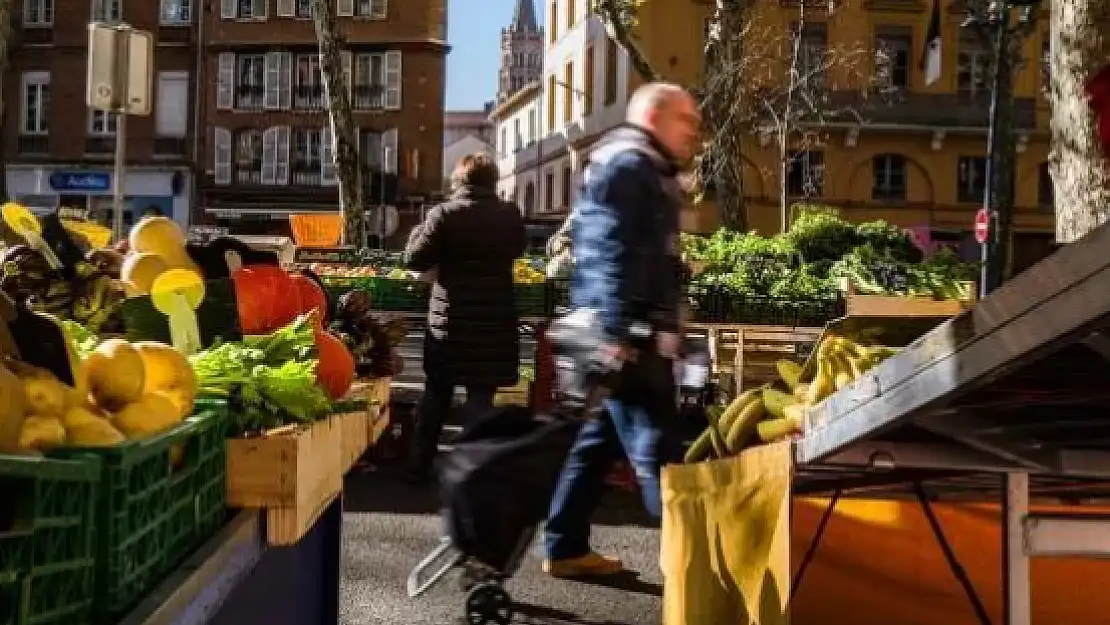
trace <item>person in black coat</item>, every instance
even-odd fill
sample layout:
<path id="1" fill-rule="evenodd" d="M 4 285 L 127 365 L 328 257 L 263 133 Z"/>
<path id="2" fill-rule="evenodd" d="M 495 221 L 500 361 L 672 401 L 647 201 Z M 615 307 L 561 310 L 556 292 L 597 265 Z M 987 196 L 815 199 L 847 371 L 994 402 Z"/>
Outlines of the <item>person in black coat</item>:
<path id="1" fill-rule="evenodd" d="M 523 220 L 516 206 L 500 199 L 495 192 L 499 174 L 496 164 L 484 153 L 464 157 L 452 176 L 453 195 L 446 202 L 430 210 L 424 222 L 413 229 L 403 257 L 407 267 L 434 277 L 424 345 L 425 386 L 409 461 L 410 477 L 419 482 L 429 477 L 443 425 L 451 407 L 455 386 L 464 386 L 467 392 L 464 416 L 468 420 L 491 410 L 496 388 L 516 385 L 519 373 L 519 341 L 512 266 L 515 259 L 522 255 L 527 242 Z"/>

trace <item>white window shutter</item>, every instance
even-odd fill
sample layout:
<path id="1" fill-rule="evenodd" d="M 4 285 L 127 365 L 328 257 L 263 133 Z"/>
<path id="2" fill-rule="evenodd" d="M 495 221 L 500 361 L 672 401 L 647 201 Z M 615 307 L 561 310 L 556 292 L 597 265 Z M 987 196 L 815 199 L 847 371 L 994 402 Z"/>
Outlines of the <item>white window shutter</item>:
<path id="1" fill-rule="evenodd" d="M 295 17 L 295 0 L 277 0 L 276 16 L 281 17 Z"/>
<path id="2" fill-rule="evenodd" d="M 353 83 L 353 55 L 351 51 L 347 50 L 343 50 L 340 54 L 344 79 L 348 89 L 348 94 L 352 93 Z"/>
<path id="3" fill-rule="evenodd" d="M 279 52 L 279 66 L 278 89 L 279 97 L 278 108 L 284 110 L 288 110 L 292 108 L 293 84 L 293 64 L 294 58 L 292 52 Z"/>
<path id="4" fill-rule="evenodd" d="M 279 108 L 280 104 L 280 76 L 281 52 L 267 52 L 264 58 L 264 90 L 263 107 L 268 110 L 274 110 Z"/>
<path id="5" fill-rule="evenodd" d="M 220 127 L 213 127 L 213 161 L 214 183 L 218 185 L 227 185 L 231 184 L 232 146 L 232 135 L 228 129 Z"/>
<path id="6" fill-rule="evenodd" d="M 354 0 L 337 0 L 337 16 L 342 17 L 350 17 L 354 16 Z"/>
<path id="7" fill-rule="evenodd" d="M 394 174 L 398 174 L 398 129 L 394 128 L 383 132 L 381 138 L 381 143 L 384 160 L 383 165 L 385 173 Z"/>
<path id="8" fill-rule="evenodd" d="M 330 123 L 321 128 L 321 146 L 320 151 L 321 157 L 321 183 L 324 185 L 331 185 L 335 184 L 337 180 L 336 175 L 335 151 L 334 147 L 335 143 L 331 124 Z"/>
<path id="9" fill-rule="evenodd" d="M 234 52 L 221 52 L 218 57 L 217 97 L 217 101 L 216 105 L 217 109 L 224 110 L 232 109 L 234 105 L 235 73 L 235 62 L 236 60 Z"/>
<path id="10" fill-rule="evenodd" d="M 237 6 L 236 0 L 221 0 L 221 19 L 235 19 Z"/>
<path id="11" fill-rule="evenodd" d="M 263 133 L 262 159 L 261 170 L 261 180 L 262 184 L 274 184 L 276 180 L 277 152 L 277 143 L 278 127 L 269 127 Z"/>
<path id="12" fill-rule="evenodd" d="M 288 185 L 290 176 L 290 140 L 291 130 L 289 126 L 277 127 L 276 159 L 275 172 L 275 183 L 279 185 Z"/>
<path id="13" fill-rule="evenodd" d="M 385 108 L 391 110 L 397 110 L 401 109 L 402 103 L 402 55 L 400 51 L 391 51 L 385 53 Z"/>

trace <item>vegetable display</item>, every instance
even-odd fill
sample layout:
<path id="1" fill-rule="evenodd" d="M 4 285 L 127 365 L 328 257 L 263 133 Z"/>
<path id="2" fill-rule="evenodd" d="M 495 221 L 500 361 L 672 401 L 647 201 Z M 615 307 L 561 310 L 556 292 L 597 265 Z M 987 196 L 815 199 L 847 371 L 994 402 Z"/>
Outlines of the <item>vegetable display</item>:
<path id="1" fill-rule="evenodd" d="M 228 399 L 233 409 L 229 435 L 253 434 L 292 423 L 309 423 L 329 415 L 332 403 L 327 393 L 317 382 L 317 369 L 320 363 L 317 352 L 317 329 L 312 315 L 305 315 L 270 334 L 245 336 L 242 341 L 230 341 L 213 346 L 189 358 L 197 379 L 199 396 Z"/>
<path id="2" fill-rule="evenodd" d="M 840 280 L 846 278 L 859 293 L 958 299 L 968 296 L 967 281 L 974 278 L 975 264 L 962 262 L 946 249 L 927 259 L 906 230 L 881 221 L 853 224 L 826 210 L 812 208 L 801 210 L 788 232 L 769 237 L 721 229 L 710 236 L 682 235 L 683 257 L 694 270 L 694 286 L 715 287 L 740 298 L 770 298 L 784 301 L 835 300 L 840 294 Z"/>
<path id="3" fill-rule="evenodd" d="M 781 360 L 775 365 L 781 380 L 742 392 L 725 407 L 715 406 L 707 411 L 708 427 L 689 448 L 684 459 L 688 463 L 731 456 L 755 444 L 775 442 L 802 433 L 806 409 L 817 405 L 896 352 L 892 347 L 863 345 L 841 336 L 827 335 L 816 348 L 814 374 L 806 378 L 803 364 L 788 360 Z"/>

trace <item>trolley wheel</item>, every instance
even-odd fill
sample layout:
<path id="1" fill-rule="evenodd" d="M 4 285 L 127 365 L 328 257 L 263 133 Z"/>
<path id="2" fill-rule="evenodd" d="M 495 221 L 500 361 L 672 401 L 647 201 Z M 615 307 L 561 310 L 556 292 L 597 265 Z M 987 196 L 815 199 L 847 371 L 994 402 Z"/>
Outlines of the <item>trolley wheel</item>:
<path id="1" fill-rule="evenodd" d="M 466 600 L 466 608 L 467 624 L 472 625 L 510 625 L 513 616 L 512 603 L 509 595 L 500 585 L 493 583 L 484 583 L 474 586 L 468 593 Z"/>

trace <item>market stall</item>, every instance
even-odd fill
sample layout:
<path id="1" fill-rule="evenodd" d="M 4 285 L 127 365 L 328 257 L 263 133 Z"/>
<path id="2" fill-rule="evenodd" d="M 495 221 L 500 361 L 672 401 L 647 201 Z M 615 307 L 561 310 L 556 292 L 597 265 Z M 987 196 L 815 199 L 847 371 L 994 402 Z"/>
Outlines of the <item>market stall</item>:
<path id="1" fill-rule="evenodd" d="M 10 203 L 1 212 L 7 227 L 0 292 L 0 489 L 0 623 L 7 625 L 109 625 L 120 622 L 229 622 L 268 614 L 267 622 L 336 622 L 343 477 L 385 430 L 399 331 L 358 291 L 334 305 L 317 281 L 291 267 L 288 241 L 255 248 L 240 239 L 218 236 L 190 243 L 173 220 L 149 216 L 134 226 L 127 239 L 111 249 L 94 225 L 36 215 Z M 282 586 L 290 590 L 278 597 L 266 594 Z"/>
<path id="2" fill-rule="evenodd" d="M 743 380 L 725 407 L 710 411 L 708 428 L 690 449 L 686 461 L 694 466 L 670 471 L 671 488 L 715 472 L 741 489 L 743 478 L 724 475 L 741 466 L 746 474 L 772 475 L 776 462 L 788 462 L 792 476 L 787 490 L 797 497 L 821 497 L 823 509 L 808 540 L 795 544 L 793 575 L 770 585 L 782 597 L 795 596 L 820 553 L 829 521 L 850 497 L 918 506 L 954 583 L 961 588 L 975 622 L 1030 623 L 1031 599 L 1030 557 L 1105 557 L 1106 511 L 1085 506 L 1109 495 L 1110 456 L 1104 433 L 1109 344 L 1103 334 L 1110 317 L 1106 250 L 1110 230 L 1104 227 L 1028 270 L 977 304 L 963 293 L 925 299 L 912 293 L 859 293 L 859 276 L 847 276 L 845 316 L 810 332 L 809 348 L 794 346 L 758 363 L 758 375 L 739 374 Z M 996 502 L 1003 541 L 1000 560 L 1005 598 L 1000 613 L 973 583 L 936 511 L 937 500 L 979 503 Z M 747 522 L 766 522 L 764 538 L 783 533 L 773 525 L 791 517 L 787 508 L 760 507 Z M 743 334 L 771 334 L 766 327 L 752 326 L 733 339 L 733 353 L 748 355 Z M 877 535 L 872 530 L 853 539 L 854 548 L 867 549 Z M 764 552 L 763 566 L 790 568 L 790 558 L 778 561 Z M 752 501 L 774 501 L 773 492 L 750 496 Z M 757 350 L 775 343 L 772 337 L 761 336 Z M 1068 602 L 1047 597 L 1041 607 Z M 785 456 L 776 456 L 783 443 L 793 450 Z M 812 597 L 825 591 L 806 586 Z M 779 622 L 781 613 L 761 622 Z M 686 531 L 672 521 L 672 531 Z"/>

